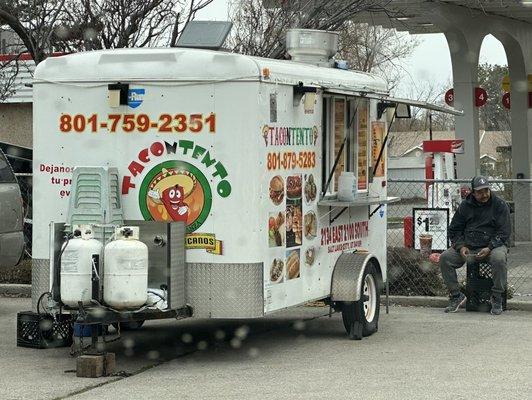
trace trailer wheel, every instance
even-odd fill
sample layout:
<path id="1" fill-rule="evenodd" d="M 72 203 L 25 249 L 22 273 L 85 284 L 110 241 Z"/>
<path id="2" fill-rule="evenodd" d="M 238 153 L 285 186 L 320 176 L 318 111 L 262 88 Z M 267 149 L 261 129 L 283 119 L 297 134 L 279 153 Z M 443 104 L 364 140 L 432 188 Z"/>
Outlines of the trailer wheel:
<path id="1" fill-rule="evenodd" d="M 344 326 L 351 340 L 361 340 L 363 336 L 368 336 L 378 331 L 378 323 L 380 307 L 380 294 L 378 284 L 378 274 L 376 268 L 370 260 L 365 268 L 362 281 L 361 300 L 354 302 L 342 302 L 342 317 Z"/>
<path id="2" fill-rule="evenodd" d="M 120 322 L 120 330 L 123 331 L 132 331 L 140 329 L 143 325 L 145 321 L 142 320 L 140 321 Z M 118 330 L 118 323 L 112 323 L 113 327 Z"/>

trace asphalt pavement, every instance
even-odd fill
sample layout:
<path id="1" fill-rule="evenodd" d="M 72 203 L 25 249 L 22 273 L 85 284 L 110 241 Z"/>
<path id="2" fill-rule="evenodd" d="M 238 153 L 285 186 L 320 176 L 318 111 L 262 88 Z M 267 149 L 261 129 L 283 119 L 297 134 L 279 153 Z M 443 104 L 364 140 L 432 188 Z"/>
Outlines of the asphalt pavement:
<path id="1" fill-rule="evenodd" d="M 361 341 L 349 341 L 345 335 L 340 315 L 327 316 L 328 309 L 321 307 L 302 307 L 256 320 L 223 321 L 211 320 L 149 321 L 141 331 L 124 334 L 122 340 L 108 345 L 108 350 L 116 352 L 118 376 L 97 379 L 77 378 L 74 373 L 75 359 L 69 357 L 69 348 L 38 350 L 16 347 L 16 312 L 30 308 L 30 299 L 0 298 L 0 399 L 160 399 L 164 398 L 195 399 L 492 399 L 532 399 L 532 312 L 509 311 L 498 317 L 482 313 L 443 314 L 440 308 L 391 307 L 389 315 L 381 314 L 379 332 Z"/>

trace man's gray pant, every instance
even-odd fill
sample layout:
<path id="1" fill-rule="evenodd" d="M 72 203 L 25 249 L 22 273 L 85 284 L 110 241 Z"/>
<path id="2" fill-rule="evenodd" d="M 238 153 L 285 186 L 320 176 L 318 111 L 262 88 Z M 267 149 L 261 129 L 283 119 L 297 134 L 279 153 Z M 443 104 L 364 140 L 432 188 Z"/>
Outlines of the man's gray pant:
<path id="1" fill-rule="evenodd" d="M 458 295 L 460 291 L 456 271 L 456 269 L 461 268 L 465 262 L 461 255 L 453 248 L 449 248 L 441 254 L 440 261 L 440 267 L 443 278 L 452 296 L 453 295 Z M 492 293 L 495 295 L 500 295 L 506 290 L 507 280 L 507 247 L 505 246 L 494 248 L 486 260 L 491 264 L 493 273 L 493 282 Z M 477 252 L 477 250 L 469 250 L 473 252 Z"/>

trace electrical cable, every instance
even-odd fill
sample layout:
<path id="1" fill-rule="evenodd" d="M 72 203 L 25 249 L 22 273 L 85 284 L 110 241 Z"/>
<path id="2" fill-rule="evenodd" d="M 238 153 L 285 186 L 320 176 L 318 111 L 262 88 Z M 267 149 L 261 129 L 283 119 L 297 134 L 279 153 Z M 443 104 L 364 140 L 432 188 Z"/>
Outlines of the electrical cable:
<path id="1" fill-rule="evenodd" d="M 161 295 L 160 294 L 153 291 L 148 290 L 148 294 L 149 293 L 153 294 L 159 297 L 164 301 L 166 301 L 166 298 Z"/>
<path id="2" fill-rule="evenodd" d="M 38 315 L 42 315 L 41 312 L 41 302 L 45 295 L 51 296 L 53 294 L 50 292 L 45 292 L 41 294 L 37 302 L 37 311 Z M 53 315 L 45 309 L 47 308 L 44 308 L 43 310 L 45 315 L 47 314 L 51 316 Z"/>

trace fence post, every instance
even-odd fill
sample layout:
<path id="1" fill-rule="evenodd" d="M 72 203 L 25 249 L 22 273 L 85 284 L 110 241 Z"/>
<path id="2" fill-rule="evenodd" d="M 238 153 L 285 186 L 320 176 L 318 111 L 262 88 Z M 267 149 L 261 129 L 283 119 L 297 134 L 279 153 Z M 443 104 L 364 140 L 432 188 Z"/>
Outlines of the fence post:
<path id="1" fill-rule="evenodd" d="M 532 201 L 531 190 L 531 186 L 530 182 L 513 182 L 513 198 L 515 206 L 515 239 L 518 241 L 531 241 L 531 205 Z"/>

